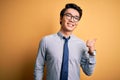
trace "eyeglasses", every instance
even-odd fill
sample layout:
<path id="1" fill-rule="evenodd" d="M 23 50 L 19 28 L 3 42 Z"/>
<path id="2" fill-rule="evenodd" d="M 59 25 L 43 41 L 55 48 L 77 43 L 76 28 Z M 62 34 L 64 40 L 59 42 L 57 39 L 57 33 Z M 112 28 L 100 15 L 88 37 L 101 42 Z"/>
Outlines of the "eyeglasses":
<path id="1" fill-rule="evenodd" d="M 80 18 L 79 16 L 74 16 L 70 13 L 66 13 L 64 14 L 66 17 L 66 19 L 71 20 L 73 18 L 74 23 L 75 22 L 78 22 Z"/>

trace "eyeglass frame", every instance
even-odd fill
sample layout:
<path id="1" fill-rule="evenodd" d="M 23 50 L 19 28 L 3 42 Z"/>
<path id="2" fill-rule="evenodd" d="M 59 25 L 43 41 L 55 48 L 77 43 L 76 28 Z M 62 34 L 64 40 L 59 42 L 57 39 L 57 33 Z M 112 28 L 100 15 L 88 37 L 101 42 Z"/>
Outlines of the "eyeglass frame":
<path id="1" fill-rule="evenodd" d="M 74 16 L 70 13 L 66 13 L 64 14 L 68 20 L 73 19 L 74 22 L 78 22 L 80 19 L 80 17 L 78 16 Z M 77 18 L 79 19 L 76 19 Z"/>

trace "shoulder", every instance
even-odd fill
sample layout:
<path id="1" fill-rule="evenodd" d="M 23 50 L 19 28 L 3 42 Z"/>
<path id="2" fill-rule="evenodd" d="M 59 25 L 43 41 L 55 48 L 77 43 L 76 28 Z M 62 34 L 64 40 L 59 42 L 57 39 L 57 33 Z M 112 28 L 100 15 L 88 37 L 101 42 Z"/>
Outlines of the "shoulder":
<path id="1" fill-rule="evenodd" d="M 82 44 L 85 44 L 85 41 L 78 37 L 74 35 L 72 35 L 72 40 Z"/>
<path id="2" fill-rule="evenodd" d="M 40 41 L 40 42 L 44 42 L 53 41 L 57 36 L 57 34 L 49 34 L 51 35 L 47 35 L 43 37 L 42 38 Z"/>
<path id="3" fill-rule="evenodd" d="M 49 34 L 51 35 L 47 35 L 42 38 L 42 39 L 49 40 L 57 37 L 57 34 Z"/>

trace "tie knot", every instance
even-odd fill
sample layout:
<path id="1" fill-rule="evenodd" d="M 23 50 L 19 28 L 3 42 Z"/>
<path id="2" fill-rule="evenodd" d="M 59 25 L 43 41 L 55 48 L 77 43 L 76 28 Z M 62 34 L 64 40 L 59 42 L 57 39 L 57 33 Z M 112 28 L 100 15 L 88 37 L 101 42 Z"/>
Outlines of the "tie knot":
<path id="1" fill-rule="evenodd" d="M 66 38 L 67 37 L 63 37 L 64 40 L 67 41 L 71 38 L 70 37 Z"/>

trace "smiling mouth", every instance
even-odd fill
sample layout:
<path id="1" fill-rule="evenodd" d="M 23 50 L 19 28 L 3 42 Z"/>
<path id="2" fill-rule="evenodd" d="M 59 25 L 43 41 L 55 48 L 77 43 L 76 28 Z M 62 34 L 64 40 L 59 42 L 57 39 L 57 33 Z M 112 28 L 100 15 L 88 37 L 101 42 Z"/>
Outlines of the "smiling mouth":
<path id="1" fill-rule="evenodd" d="M 72 24 L 68 23 L 66 24 L 70 27 L 74 27 L 74 25 Z"/>

